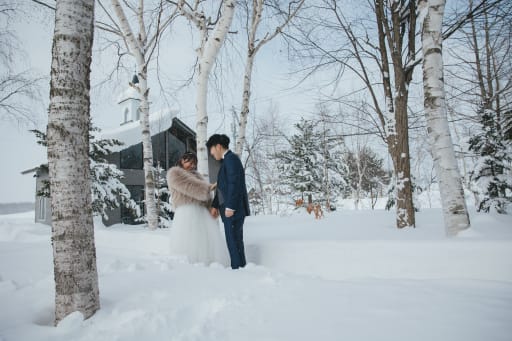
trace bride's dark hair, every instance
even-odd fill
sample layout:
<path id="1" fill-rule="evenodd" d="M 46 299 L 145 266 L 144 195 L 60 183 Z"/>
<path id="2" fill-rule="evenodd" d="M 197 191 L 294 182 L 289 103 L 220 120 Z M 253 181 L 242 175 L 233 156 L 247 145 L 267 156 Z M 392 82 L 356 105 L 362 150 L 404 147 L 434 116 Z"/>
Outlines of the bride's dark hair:
<path id="1" fill-rule="evenodd" d="M 193 152 L 185 152 L 177 162 L 176 165 L 182 168 L 184 168 L 183 167 L 182 163 L 185 162 L 189 161 L 193 161 L 196 166 L 198 162 L 198 160 L 196 154 Z"/>

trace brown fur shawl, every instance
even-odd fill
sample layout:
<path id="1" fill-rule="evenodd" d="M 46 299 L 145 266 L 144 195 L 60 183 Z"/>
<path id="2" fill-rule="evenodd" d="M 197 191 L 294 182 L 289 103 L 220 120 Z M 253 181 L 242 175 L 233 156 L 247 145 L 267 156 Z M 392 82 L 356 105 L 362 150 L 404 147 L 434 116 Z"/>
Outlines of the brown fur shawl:
<path id="1" fill-rule="evenodd" d="M 172 205 L 174 209 L 182 205 L 191 204 L 197 204 L 208 208 L 211 204 L 210 184 L 202 179 L 204 178 L 198 173 L 194 171 L 188 171 L 180 167 L 177 166 L 170 168 L 167 174 L 167 181 L 169 189 L 171 193 Z"/>

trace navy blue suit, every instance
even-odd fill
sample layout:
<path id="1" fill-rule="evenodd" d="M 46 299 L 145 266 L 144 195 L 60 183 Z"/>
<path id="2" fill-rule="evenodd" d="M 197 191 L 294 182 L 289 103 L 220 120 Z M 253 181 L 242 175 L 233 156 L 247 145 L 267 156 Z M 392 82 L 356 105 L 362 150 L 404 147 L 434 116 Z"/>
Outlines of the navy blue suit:
<path id="1" fill-rule="evenodd" d="M 212 206 L 219 209 L 224 226 L 227 245 L 231 260 L 231 268 L 236 269 L 246 265 L 243 237 L 243 224 L 246 216 L 250 215 L 248 197 L 245 180 L 245 174 L 242 163 L 237 155 L 229 150 L 225 155 L 217 177 L 217 191 Z M 235 210 L 234 215 L 228 218 L 225 215 L 225 208 Z"/>

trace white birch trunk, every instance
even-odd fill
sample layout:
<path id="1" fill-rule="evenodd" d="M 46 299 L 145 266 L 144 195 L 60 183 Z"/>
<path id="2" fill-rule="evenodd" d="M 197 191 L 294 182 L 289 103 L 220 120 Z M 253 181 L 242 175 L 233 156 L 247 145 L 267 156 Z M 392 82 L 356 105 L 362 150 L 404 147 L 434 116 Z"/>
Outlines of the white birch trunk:
<path id="1" fill-rule="evenodd" d="M 149 229 L 154 230 L 158 227 L 158 209 L 156 201 L 155 182 L 153 170 L 153 154 L 149 121 L 149 105 L 148 94 L 149 90 L 147 86 L 147 70 L 145 64 L 143 68 L 139 68 L 139 90 L 141 94 L 141 102 L 140 106 L 141 114 L 142 141 L 143 147 L 144 174 L 145 176 L 145 201 L 146 215 Z"/>
<path id="2" fill-rule="evenodd" d="M 424 103 L 426 114 L 428 131 L 436 172 L 438 176 L 446 232 L 447 236 L 454 236 L 462 230 L 469 228 L 470 224 L 466 206 L 460 174 L 458 168 L 448 124 L 445 101 L 442 52 L 442 24 L 445 4 L 445 0 L 419 0 L 419 11 L 424 18 L 422 26 L 423 73 L 424 93 Z"/>
<path id="3" fill-rule="evenodd" d="M 221 16 L 211 35 L 207 39 L 198 50 L 198 55 L 199 59 L 197 76 L 196 121 L 196 134 L 198 165 L 198 172 L 206 178 L 208 178 L 208 151 L 206 150 L 207 132 L 208 119 L 207 108 L 208 79 L 218 54 L 231 25 L 233 19 L 236 0 L 223 0 L 221 11 Z M 207 26 L 202 26 L 201 29 L 206 30 Z M 207 32 L 201 32 L 206 38 Z"/>
<path id="4" fill-rule="evenodd" d="M 205 179 L 209 179 L 208 172 L 208 151 L 206 150 L 207 134 L 208 121 L 207 110 L 207 101 L 208 87 L 209 71 L 204 70 L 209 67 L 201 61 L 198 65 L 198 71 L 196 85 L 196 137 L 197 155 L 198 161 L 197 170 Z"/>
<path id="5" fill-rule="evenodd" d="M 100 307 L 92 215 L 89 158 L 89 137 L 90 69 L 93 38 L 94 0 L 58 0 L 56 4 L 55 25 L 52 53 L 50 101 L 47 136 L 48 140 L 48 157 L 51 193 L 52 222 L 52 240 L 54 264 L 55 292 L 55 325 L 71 312 L 80 311 L 86 319 L 93 315 Z"/>
<path id="6" fill-rule="evenodd" d="M 261 20 L 263 10 L 264 0 L 253 0 L 251 23 L 250 27 L 247 27 L 248 31 L 248 42 L 246 62 L 243 85 L 242 104 L 239 121 L 239 129 L 235 147 L 235 153 L 241 157 L 246 139 L 246 129 L 248 118 L 251 89 L 252 69 L 253 71 L 254 60 L 257 50 L 255 47 L 256 33 Z"/>
<path id="7" fill-rule="evenodd" d="M 260 48 L 278 35 L 289 23 L 296 15 L 304 3 L 305 0 L 300 0 L 294 10 L 289 13 L 284 23 L 276 28 L 272 34 L 268 33 L 256 44 L 256 37 L 259 25 L 261 22 L 264 6 L 266 0 L 253 0 L 252 14 L 251 21 L 251 26 L 247 28 L 248 30 L 248 45 L 242 97 L 242 106 L 240 114 L 238 135 L 235 147 L 235 153 L 241 157 L 243 152 L 243 148 L 246 142 L 246 129 L 248 120 L 251 91 L 251 83 L 254 60 Z"/>
<path id="8" fill-rule="evenodd" d="M 242 107 L 240 114 L 238 136 L 236 141 L 235 152 L 237 155 L 242 156 L 243 148 L 246 142 L 246 130 L 248 118 L 251 90 L 251 82 L 253 66 L 255 54 L 253 53 L 248 53 L 246 61 L 244 80 L 243 90 Z"/>
<path id="9" fill-rule="evenodd" d="M 154 230 L 158 227 L 158 213 L 155 195 L 155 183 L 153 171 L 153 155 L 149 122 L 149 90 L 147 84 L 147 64 L 144 47 L 146 36 L 143 14 L 143 4 L 142 0 L 139 2 L 138 15 L 139 26 L 141 31 L 139 35 L 140 41 L 135 37 L 124 12 L 118 0 L 111 0 L 114 11 L 119 21 L 120 27 L 130 53 L 135 59 L 137 65 L 139 84 L 136 88 L 139 93 L 141 101 L 140 107 L 141 113 L 141 122 L 143 153 L 143 158 L 145 181 L 145 201 L 146 215 L 149 229 Z"/>

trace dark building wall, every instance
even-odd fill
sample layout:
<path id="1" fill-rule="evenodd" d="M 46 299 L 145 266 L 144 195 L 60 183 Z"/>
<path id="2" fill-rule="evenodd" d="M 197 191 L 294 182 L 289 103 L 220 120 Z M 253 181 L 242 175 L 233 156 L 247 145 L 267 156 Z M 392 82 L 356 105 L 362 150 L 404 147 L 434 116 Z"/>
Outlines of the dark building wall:
<path id="1" fill-rule="evenodd" d="M 158 165 L 162 170 L 160 177 L 165 179 L 166 171 L 175 165 L 177 161 L 186 150 L 196 152 L 195 133 L 178 119 L 174 119 L 171 127 L 164 131 L 153 136 L 152 137 L 153 159 L 155 168 Z M 142 158 L 142 143 L 132 146 L 127 146 L 126 148 L 107 157 L 107 161 L 116 165 L 124 174 L 123 182 L 134 196 L 141 200 L 143 190 L 145 185 Z M 119 223 L 135 223 L 127 210 L 123 208 L 108 211 L 109 220 L 104 220 L 104 224 L 107 226 Z M 214 172 L 215 178 L 221 163 Z"/>
<path id="2" fill-rule="evenodd" d="M 177 161 L 185 151 L 191 151 L 196 152 L 196 148 L 195 133 L 182 122 L 175 118 L 170 128 L 152 137 L 154 166 L 159 165 L 162 169 L 160 176 L 165 180 L 166 173 L 169 168 L 175 165 Z M 124 175 L 122 182 L 126 185 L 137 201 L 143 200 L 144 178 L 144 172 L 142 162 L 142 143 L 132 146 L 127 146 L 121 151 L 113 153 L 105 157 L 108 162 L 115 165 L 119 169 L 123 171 Z M 49 180 L 48 172 L 44 169 L 40 168 L 36 173 L 35 221 L 49 225 L 51 225 L 51 213 L 50 198 L 38 197 L 37 193 L 41 188 L 44 180 Z M 103 223 L 107 226 L 120 223 L 134 223 L 127 216 L 127 211 L 123 208 L 116 209 L 107 211 L 108 220 L 103 219 Z M 218 171 L 220 167 L 220 163 L 209 156 L 209 170 L 211 182 L 215 182 Z"/>

